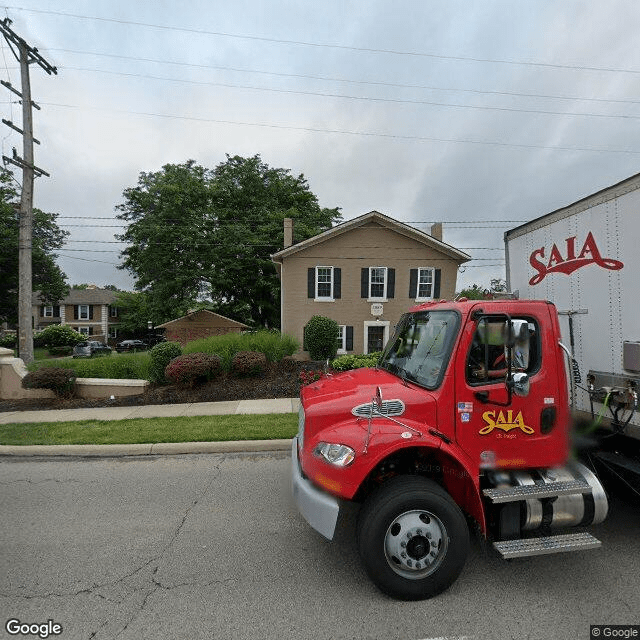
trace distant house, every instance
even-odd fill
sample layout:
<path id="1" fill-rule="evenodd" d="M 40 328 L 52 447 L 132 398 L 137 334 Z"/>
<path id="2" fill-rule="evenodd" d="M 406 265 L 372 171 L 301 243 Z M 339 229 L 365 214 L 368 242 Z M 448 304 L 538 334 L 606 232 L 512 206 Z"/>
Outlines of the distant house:
<path id="1" fill-rule="evenodd" d="M 441 224 L 433 225 L 429 235 L 376 211 L 372 211 L 297 244 L 292 244 L 291 220 L 285 220 L 285 248 L 272 256 L 281 280 L 281 330 L 303 342 L 305 326 L 313 315 L 330 317 L 340 326 L 338 353 L 368 353 L 381 350 L 402 313 L 416 303 L 454 297 L 458 267 L 471 259 L 469 255 L 443 242 Z"/>
<path id="2" fill-rule="evenodd" d="M 118 308 L 114 305 L 116 298 L 116 292 L 91 285 L 84 289 L 78 289 L 72 288 L 65 298 L 54 305 L 45 304 L 38 293 L 33 294 L 33 326 L 35 331 L 39 331 L 51 325 L 56 324 L 68 325 L 80 333 L 106 343 L 110 338 L 113 342 L 118 336 Z"/>
<path id="3" fill-rule="evenodd" d="M 203 338 L 237 332 L 250 328 L 246 325 L 208 310 L 202 310 L 191 312 L 184 316 L 161 324 L 156 327 L 165 329 L 166 340 L 177 342 L 184 346 L 189 342 Z"/>

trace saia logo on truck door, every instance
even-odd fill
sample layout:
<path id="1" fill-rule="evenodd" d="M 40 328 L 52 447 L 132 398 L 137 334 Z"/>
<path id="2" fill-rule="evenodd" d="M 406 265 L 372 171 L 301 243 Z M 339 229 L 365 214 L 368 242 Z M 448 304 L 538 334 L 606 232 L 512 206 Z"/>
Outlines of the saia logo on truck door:
<path id="1" fill-rule="evenodd" d="M 566 257 L 563 256 L 555 242 L 549 254 L 548 262 L 544 263 L 540 259 L 546 259 L 545 247 L 533 251 L 530 256 L 530 263 L 538 273 L 529 280 L 530 285 L 539 284 L 550 273 L 562 273 L 569 275 L 578 269 L 590 264 L 597 264 L 601 267 L 612 270 L 619 270 L 623 268 L 623 263 L 617 260 L 602 257 L 592 232 L 589 232 L 579 254 L 576 256 L 576 237 L 566 238 Z"/>
<path id="2" fill-rule="evenodd" d="M 514 418 L 514 414 L 513 410 L 501 411 L 497 412 L 492 410 L 483 413 L 482 417 L 486 424 L 478 433 L 484 435 L 491 433 L 495 429 L 499 429 L 506 432 L 516 429 L 520 429 L 525 433 L 529 435 L 534 434 L 534 429 L 526 425 L 521 410 Z"/>

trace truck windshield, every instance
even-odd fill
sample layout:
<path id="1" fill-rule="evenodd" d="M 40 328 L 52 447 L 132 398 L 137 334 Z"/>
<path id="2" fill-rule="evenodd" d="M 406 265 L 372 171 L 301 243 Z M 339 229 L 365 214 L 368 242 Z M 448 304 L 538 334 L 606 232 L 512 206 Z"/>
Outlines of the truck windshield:
<path id="1" fill-rule="evenodd" d="M 389 342 L 381 357 L 378 366 L 394 374 L 428 388 L 433 389 L 440 385 L 450 358 L 451 351 L 459 324 L 458 315 L 452 311 L 424 311 L 403 315 L 394 336 Z"/>

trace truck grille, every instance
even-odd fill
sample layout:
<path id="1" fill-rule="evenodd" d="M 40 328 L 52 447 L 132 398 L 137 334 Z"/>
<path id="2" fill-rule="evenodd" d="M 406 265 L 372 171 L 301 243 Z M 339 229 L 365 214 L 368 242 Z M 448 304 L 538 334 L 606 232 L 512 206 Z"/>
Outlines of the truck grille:
<path id="1" fill-rule="evenodd" d="M 405 405 L 401 400 L 397 399 L 391 400 L 383 400 L 380 413 L 385 416 L 399 416 L 403 414 L 405 410 Z M 352 413 L 354 416 L 368 418 L 371 416 L 372 410 L 372 403 L 367 403 L 356 406 L 352 409 Z"/>

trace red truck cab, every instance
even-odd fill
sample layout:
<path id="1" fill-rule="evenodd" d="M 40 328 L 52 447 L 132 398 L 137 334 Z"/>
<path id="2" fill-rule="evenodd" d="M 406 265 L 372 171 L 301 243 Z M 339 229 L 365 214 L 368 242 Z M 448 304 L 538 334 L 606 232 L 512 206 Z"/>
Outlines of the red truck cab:
<path id="1" fill-rule="evenodd" d="M 301 513 L 316 530 L 332 540 L 342 500 L 362 502 L 358 524 L 359 551 L 367 573 L 382 591 L 397 598 L 412 599 L 430 597 L 449 587 L 463 568 L 468 546 L 468 524 L 475 522 L 504 558 L 599 546 L 599 541 L 584 532 L 550 536 L 551 531 L 603 521 L 607 511 L 606 495 L 596 477 L 583 465 L 566 466 L 570 449 L 568 388 L 557 313 L 552 303 L 537 301 L 469 301 L 427 303 L 413 308 L 401 318 L 375 369 L 360 369 L 329 376 L 301 389 L 300 428 L 292 450 L 293 491 Z"/>

